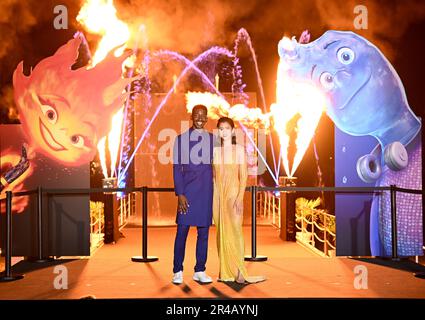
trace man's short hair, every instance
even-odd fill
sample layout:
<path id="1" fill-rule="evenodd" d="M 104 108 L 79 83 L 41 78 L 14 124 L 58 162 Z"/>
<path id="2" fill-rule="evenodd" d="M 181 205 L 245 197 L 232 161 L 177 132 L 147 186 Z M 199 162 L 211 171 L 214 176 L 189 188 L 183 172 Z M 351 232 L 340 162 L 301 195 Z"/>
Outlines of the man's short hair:
<path id="1" fill-rule="evenodd" d="M 197 105 L 195 105 L 192 109 L 192 114 L 196 111 L 194 110 L 200 109 L 204 110 L 207 114 L 208 113 L 208 109 L 205 105 L 199 104 Z"/>

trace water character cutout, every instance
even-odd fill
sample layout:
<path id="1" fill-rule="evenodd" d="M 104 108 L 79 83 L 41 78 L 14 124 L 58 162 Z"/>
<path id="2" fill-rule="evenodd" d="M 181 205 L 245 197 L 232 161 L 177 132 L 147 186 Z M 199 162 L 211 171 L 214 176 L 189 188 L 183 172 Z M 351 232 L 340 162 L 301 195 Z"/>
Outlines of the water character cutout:
<path id="1" fill-rule="evenodd" d="M 366 39 L 352 32 L 340 31 L 327 31 L 319 38 L 313 42 L 301 44 L 284 37 L 279 43 L 278 50 L 281 60 L 279 72 L 287 72 L 289 76 L 298 81 L 306 81 L 312 83 L 325 94 L 327 102 L 327 114 L 341 131 L 354 136 L 370 135 L 378 139 L 378 144 L 370 153 L 358 159 L 356 168 L 358 176 L 366 183 L 375 183 L 379 186 L 387 186 L 393 184 L 406 188 L 421 189 L 421 156 L 420 139 L 421 121 L 412 111 L 408 103 L 403 85 L 394 68 L 378 48 Z M 422 200 L 406 194 L 398 194 L 397 209 L 399 228 L 399 239 L 398 246 L 400 256 L 422 255 Z M 372 256 L 391 256 L 390 199 L 387 193 L 383 196 L 374 198 L 371 211 L 371 244 Z"/>

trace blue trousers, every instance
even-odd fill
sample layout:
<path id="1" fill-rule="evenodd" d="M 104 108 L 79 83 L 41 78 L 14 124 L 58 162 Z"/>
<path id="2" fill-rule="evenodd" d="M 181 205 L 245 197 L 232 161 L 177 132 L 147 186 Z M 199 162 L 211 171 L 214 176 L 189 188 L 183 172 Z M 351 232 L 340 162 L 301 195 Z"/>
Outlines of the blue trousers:
<path id="1" fill-rule="evenodd" d="M 185 225 L 177 224 L 177 231 L 174 246 L 174 251 L 173 272 L 175 273 L 183 270 L 183 263 L 185 254 L 185 250 L 187 237 L 190 227 L 189 225 Z M 208 244 L 209 226 L 201 227 L 197 225 L 197 232 L 196 255 L 196 264 L 194 268 L 195 272 L 205 271 L 206 267 L 205 266 L 207 258 Z"/>

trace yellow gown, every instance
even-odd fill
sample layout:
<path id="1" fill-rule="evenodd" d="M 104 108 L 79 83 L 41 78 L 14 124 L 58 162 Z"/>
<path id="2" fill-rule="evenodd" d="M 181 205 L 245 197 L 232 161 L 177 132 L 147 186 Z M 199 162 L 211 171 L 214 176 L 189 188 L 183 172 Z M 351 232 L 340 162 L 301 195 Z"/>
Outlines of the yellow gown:
<path id="1" fill-rule="evenodd" d="M 234 207 L 235 202 L 238 198 L 242 203 L 247 182 L 247 162 L 244 148 L 239 145 L 234 145 L 227 147 L 217 147 L 214 149 L 213 166 L 214 179 L 213 218 L 217 231 L 217 246 L 220 264 L 219 281 L 234 281 L 241 282 L 241 275 L 244 281 L 251 283 L 258 282 L 266 279 L 262 276 L 248 276 L 244 261 L 244 240 L 242 228 L 243 216 L 243 210 Z"/>

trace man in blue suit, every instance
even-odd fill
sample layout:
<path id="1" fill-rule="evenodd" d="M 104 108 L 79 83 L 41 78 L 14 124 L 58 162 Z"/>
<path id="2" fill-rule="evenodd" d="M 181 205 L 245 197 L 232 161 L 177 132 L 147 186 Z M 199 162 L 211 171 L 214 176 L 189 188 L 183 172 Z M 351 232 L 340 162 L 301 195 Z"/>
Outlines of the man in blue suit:
<path id="1" fill-rule="evenodd" d="M 193 123 L 191 128 L 177 137 L 174 143 L 173 154 L 173 173 L 175 193 L 178 197 L 178 204 L 176 221 L 177 225 L 177 232 L 174 245 L 174 255 L 173 270 L 174 274 L 172 282 L 180 285 L 183 281 L 183 264 L 185 253 L 186 241 L 190 226 L 197 226 L 196 263 L 194 271 L 193 279 L 202 283 L 209 283 L 213 280 L 205 273 L 208 247 L 208 238 L 209 228 L 212 222 L 212 204 L 213 192 L 212 169 L 213 145 L 213 135 L 205 130 L 204 127 L 207 121 L 207 108 L 202 105 L 195 105 L 192 110 L 191 119 Z"/>

